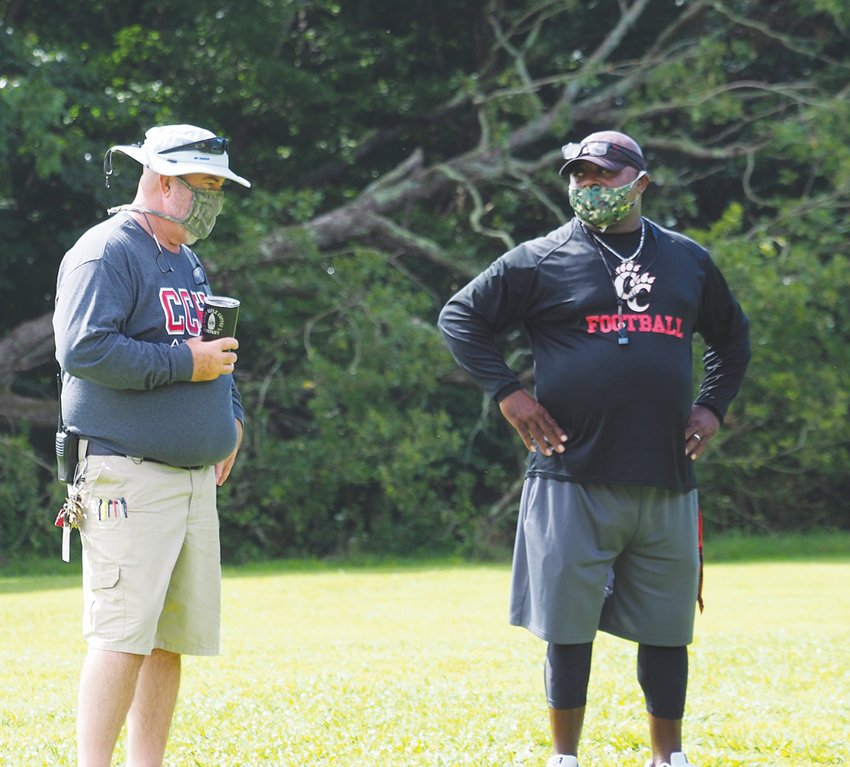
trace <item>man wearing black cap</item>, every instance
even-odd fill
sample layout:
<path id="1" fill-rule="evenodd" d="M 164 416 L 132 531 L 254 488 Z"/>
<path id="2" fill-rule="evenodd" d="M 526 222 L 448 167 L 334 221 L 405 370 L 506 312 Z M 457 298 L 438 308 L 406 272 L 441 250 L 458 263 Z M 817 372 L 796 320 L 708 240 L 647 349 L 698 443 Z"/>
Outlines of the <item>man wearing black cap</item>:
<path id="1" fill-rule="evenodd" d="M 631 137 L 606 130 L 564 147 L 562 174 L 569 174 L 569 199 L 576 217 L 547 235 L 524 243 L 508 252 L 451 298 L 441 312 L 439 326 L 456 361 L 492 396 L 529 451 L 514 550 L 510 620 L 548 642 L 545 681 L 554 752 L 548 767 L 576 767 L 595 633 L 599 629 L 638 643 L 637 672 L 649 715 L 651 767 L 688 765 L 681 742 L 688 668 L 687 647 L 692 638 L 699 577 L 697 494 L 693 463 L 704 453 L 740 386 L 749 360 L 748 321 L 707 252 L 693 241 L 641 217 L 641 197 L 650 183 L 643 151 Z M 535 376 L 535 394 L 527 393 L 498 350 L 495 337 L 521 324 L 531 344 Z M 706 341 L 705 374 L 696 398 L 692 399 L 692 337 L 696 331 Z"/>
<path id="2" fill-rule="evenodd" d="M 182 654 L 213 655 L 219 651 L 220 601 L 220 551 L 215 489 L 229 476 L 242 438 L 243 408 L 233 377 L 238 343 L 235 337 L 201 341 L 201 315 L 209 288 L 203 268 L 189 245 L 210 235 L 223 203 L 223 184 L 229 180 L 247 187 L 250 183 L 230 170 L 226 139 L 189 124 L 150 128 L 142 144 L 112 147 L 106 154 L 105 172 L 111 174 L 113 152 L 124 153 L 143 166 L 134 202 L 116 209 L 113 216 L 88 230 L 63 257 L 58 276 L 54 323 L 56 355 L 63 372 L 62 411 L 66 428 L 79 438 L 79 466 L 69 488 L 69 506 L 77 510 L 73 519 L 66 518 L 63 534 L 69 535 L 72 522 L 80 531 L 83 555 L 84 636 L 89 646 L 80 681 L 77 727 L 79 767 L 107 767 L 126 717 L 128 765 L 161 766 L 179 687 Z"/>

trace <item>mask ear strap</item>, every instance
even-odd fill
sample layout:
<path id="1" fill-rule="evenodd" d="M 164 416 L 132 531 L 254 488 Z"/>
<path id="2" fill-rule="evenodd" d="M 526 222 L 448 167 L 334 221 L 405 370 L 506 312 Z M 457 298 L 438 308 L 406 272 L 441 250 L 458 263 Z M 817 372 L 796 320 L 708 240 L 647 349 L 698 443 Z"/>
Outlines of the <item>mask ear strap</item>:
<path id="1" fill-rule="evenodd" d="M 635 189 L 637 184 L 641 178 L 647 176 L 647 172 L 642 170 L 641 170 L 638 175 L 633 181 L 628 184 L 628 186 L 631 190 Z"/>
<path id="2" fill-rule="evenodd" d="M 105 185 L 108 190 L 110 187 L 110 178 L 113 174 L 112 155 L 112 149 L 108 149 L 104 155 L 103 170 L 105 177 Z"/>

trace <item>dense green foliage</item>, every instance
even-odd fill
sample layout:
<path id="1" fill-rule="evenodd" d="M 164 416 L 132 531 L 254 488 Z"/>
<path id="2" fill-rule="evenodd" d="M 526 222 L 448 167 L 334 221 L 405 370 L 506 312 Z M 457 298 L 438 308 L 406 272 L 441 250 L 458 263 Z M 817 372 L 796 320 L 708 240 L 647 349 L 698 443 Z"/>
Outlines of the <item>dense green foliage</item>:
<path id="1" fill-rule="evenodd" d="M 225 552 L 229 557 L 434 549 L 481 553 L 510 540 L 523 448 L 492 406 L 456 371 L 433 326 L 438 310 L 454 289 L 514 243 L 556 227 L 570 214 L 557 160 L 559 144 L 605 126 L 624 129 L 644 144 L 654 180 L 646 199 L 646 214 L 708 244 L 752 320 L 755 356 L 744 389 L 700 470 L 705 515 L 710 525 L 748 529 L 847 527 L 846 474 L 850 463 L 847 218 L 850 201 L 850 102 L 848 96 L 850 9 L 835 0 L 630 0 L 503 2 L 241 0 L 188 4 L 162 0 L 4 3 L 0 58 L 0 337 L 50 312 L 57 262 L 79 234 L 133 194 L 138 165 L 117 159 L 113 188 L 105 189 L 100 162 L 108 145 L 138 141 L 151 124 L 182 121 L 205 125 L 233 139 L 233 166 L 255 183 L 252 191 L 232 190 L 213 238 L 197 246 L 218 292 L 242 297 L 239 378 L 249 418 L 246 442 L 235 474 L 221 494 Z M 0 404 L 1 523 L 21 546 L 39 551 L 58 544 L 51 526 L 60 489 L 49 477 L 50 428 Z M 45 356 L 38 364 L 0 369 L 0 391 L 52 405 L 54 368 Z M 523 336 L 516 332 L 504 346 L 519 370 L 528 365 Z"/>

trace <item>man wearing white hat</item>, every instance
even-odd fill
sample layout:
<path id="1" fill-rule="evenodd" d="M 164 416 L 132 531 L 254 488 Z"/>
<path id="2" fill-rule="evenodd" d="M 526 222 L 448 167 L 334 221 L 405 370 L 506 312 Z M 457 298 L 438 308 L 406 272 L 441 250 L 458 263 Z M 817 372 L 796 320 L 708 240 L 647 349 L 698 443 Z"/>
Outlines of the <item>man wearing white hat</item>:
<path id="1" fill-rule="evenodd" d="M 128 765 L 161 766 L 179 687 L 182 654 L 213 655 L 219 652 L 220 596 L 220 550 L 215 488 L 228 478 L 242 439 L 243 407 L 233 378 L 238 342 L 232 337 L 201 341 L 201 316 L 209 287 L 203 267 L 189 245 L 209 235 L 222 208 L 224 182 L 229 180 L 249 188 L 249 182 L 229 169 L 228 140 L 190 124 L 153 127 L 140 145 L 111 147 L 103 165 L 109 179 L 114 152 L 126 154 L 144 166 L 133 203 L 114 209 L 112 217 L 88 230 L 66 254 L 59 269 L 54 320 L 57 359 L 62 369 L 62 412 L 65 428 L 79 439 L 77 471 L 69 486 L 69 505 L 80 513 L 67 523 L 79 527 L 83 554 L 84 634 L 89 646 L 80 681 L 77 723 L 79 767 L 107 767 L 126 719 Z"/>

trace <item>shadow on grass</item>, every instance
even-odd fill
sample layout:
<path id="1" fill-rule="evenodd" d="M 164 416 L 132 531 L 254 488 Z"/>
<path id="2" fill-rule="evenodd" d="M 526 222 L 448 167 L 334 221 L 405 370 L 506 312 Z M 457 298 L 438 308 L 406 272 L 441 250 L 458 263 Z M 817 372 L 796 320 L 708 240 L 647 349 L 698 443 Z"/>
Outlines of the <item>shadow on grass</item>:
<path id="1" fill-rule="evenodd" d="M 850 531 L 826 531 L 806 534 L 787 533 L 771 535 L 747 536 L 736 534 L 707 535 L 704 546 L 705 560 L 708 564 L 777 561 L 807 561 L 850 562 Z M 257 561 L 238 565 L 225 565 L 223 571 L 226 578 L 269 576 L 285 574 L 319 574 L 343 570 L 363 572 L 406 572 L 471 567 L 510 567 L 510 555 L 507 551 L 503 560 L 474 560 L 455 557 L 423 556 L 403 558 L 374 555 L 345 559 L 296 559 Z M 64 563 L 58 558 L 25 558 L 0 561 L 0 594 L 80 588 L 81 566 L 79 551 L 73 551 L 71 563 Z"/>

